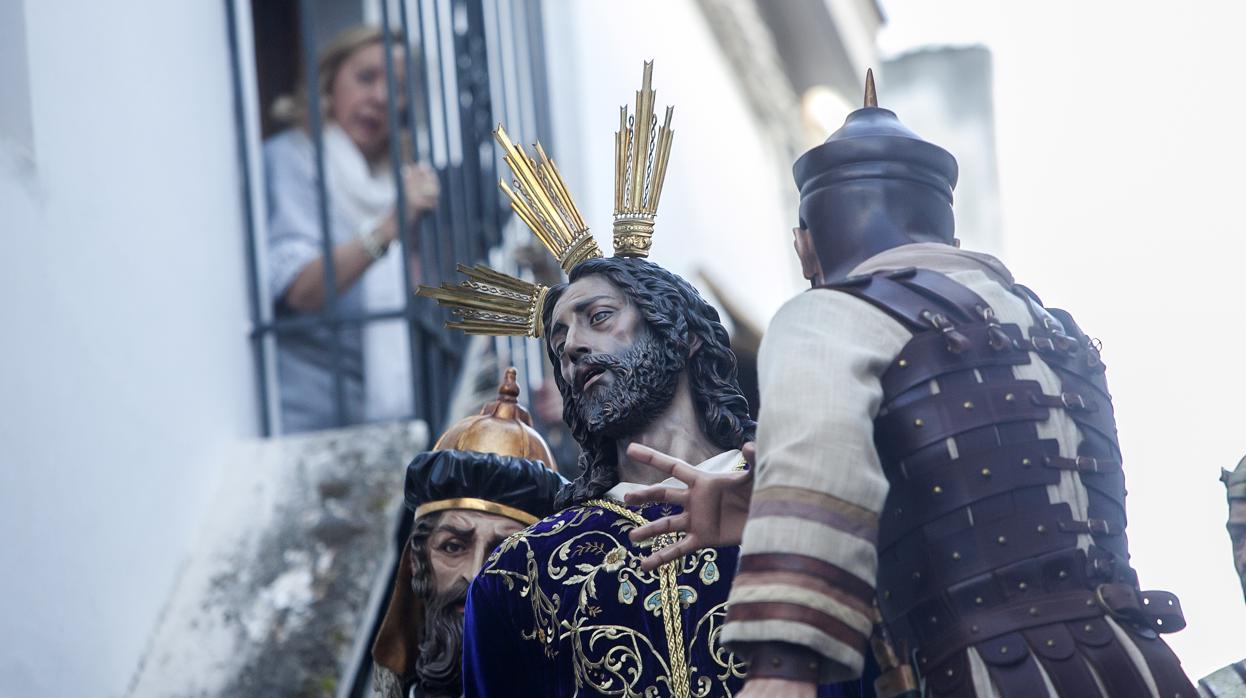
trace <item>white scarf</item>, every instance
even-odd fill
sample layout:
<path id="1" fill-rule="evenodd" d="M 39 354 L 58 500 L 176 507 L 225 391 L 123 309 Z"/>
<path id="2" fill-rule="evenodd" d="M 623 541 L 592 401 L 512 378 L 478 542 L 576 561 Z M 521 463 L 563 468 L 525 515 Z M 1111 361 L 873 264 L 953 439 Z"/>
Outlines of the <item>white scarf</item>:
<path id="1" fill-rule="evenodd" d="M 324 130 L 326 177 L 336 224 L 342 234 L 338 241 L 373 230 L 391 211 L 396 201 L 396 189 L 391 166 L 387 161 L 374 169 L 338 124 L 329 123 Z M 408 336 L 404 319 L 367 322 L 363 332 L 363 361 L 365 385 L 365 417 L 367 421 L 388 420 L 409 416 L 412 404 Z M 402 277 L 401 252 L 395 244 L 392 251 L 372 263 L 361 278 L 364 312 L 374 312 L 404 308 L 406 282 Z"/>

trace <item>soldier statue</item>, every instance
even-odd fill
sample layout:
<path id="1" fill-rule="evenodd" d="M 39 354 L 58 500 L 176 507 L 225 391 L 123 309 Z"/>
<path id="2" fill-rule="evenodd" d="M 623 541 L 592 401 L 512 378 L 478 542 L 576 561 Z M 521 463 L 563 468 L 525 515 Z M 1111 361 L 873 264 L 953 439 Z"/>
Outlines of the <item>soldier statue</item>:
<path id="1" fill-rule="evenodd" d="M 650 565 L 687 552 L 681 545 L 723 545 L 739 534 L 746 499 L 747 518 L 723 636 L 724 645 L 745 657 L 767 657 L 767 676 L 750 676 L 740 698 L 813 696 L 815 683 L 858 677 L 871 643 L 885 672 L 876 686 L 883 697 L 917 691 L 926 696 L 1190 697 L 1196 691 L 1161 635 L 1185 626 L 1177 599 L 1167 592 L 1143 591 L 1129 561 L 1121 452 L 1099 347 L 1064 311 L 1047 308 L 992 256 L 960 250 L 954 235 L 952 198 L 958 167 L 952 154 L 912 133 L 890 110 L 878 108 L 870 75 L 865 101 L 827 141 L 804 154 L 793 166 L 801 202 L 795 246 L 812 289 L 785 303 L 770 325 L 759 356 L 760 403 L 756 476 L 691 473 L 671 459 L 650 452 L 649 462 L 691 482 L 691 492 L 676 493 L 684 511 L 634 534 L 687 532 L 687 539 L 656 553 Z M 654 489 L 632 493 L 632 502 L 667 497 L 670 492 Z"/>

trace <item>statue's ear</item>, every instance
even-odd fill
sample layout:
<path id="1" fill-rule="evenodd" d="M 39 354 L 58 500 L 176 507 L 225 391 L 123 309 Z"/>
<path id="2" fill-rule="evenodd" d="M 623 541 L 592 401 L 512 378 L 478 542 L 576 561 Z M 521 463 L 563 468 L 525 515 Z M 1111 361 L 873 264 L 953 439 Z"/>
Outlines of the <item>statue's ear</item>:
<path id="1" fill-rule="evenodd" d="M 793 244 L 801 264 L 803 277 L 808 280 L 814 285 L 825 283 L 824 274 L 809 231 L 803 225 L 793 229 Z"/>
<path id="2" fill-rule="evenodd" d="M 703 344 L 701 337 L 698 334 L 692 333 L 689 343 L 689 357 L 694 356 L 699 350 Z"/>

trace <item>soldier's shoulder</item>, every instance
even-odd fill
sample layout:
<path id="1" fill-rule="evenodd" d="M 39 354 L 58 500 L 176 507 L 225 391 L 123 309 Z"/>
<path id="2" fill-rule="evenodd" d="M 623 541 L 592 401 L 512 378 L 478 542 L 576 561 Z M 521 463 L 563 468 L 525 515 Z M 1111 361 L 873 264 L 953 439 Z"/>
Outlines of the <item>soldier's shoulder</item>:
<path id="1" fill-rule="evenodd" d="M 1238 662 L 1226 666 L 1201 679 L 1198 683 L 1199 694 L 1204 698 L 1246 698 L 1246 658 Z"/>

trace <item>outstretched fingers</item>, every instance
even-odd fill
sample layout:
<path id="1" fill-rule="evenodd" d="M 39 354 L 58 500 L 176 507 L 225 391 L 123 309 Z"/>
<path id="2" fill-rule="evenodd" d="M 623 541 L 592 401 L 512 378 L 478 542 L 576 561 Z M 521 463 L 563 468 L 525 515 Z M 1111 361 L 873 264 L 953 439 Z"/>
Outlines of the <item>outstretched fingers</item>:
<path id="1" fill-rule="evenodd" d="M 662 534 L 686 531 L 689 523 L 688 515 L 683 513 L 672 516 L 664 517 L 636 528 L 629 533 L 629 538 L 636 543 L 653 538 Z"/>
<path id="2" fill-rule="evenodd" d="M 666 547 L 644 558 L 641 562 L 642 570 L 649 572 L 667 563 L 689 554 L 695 553 L 700 547 L 695 535 L 689 535 L 676 543 Z"/>
<path id="3" fill-rule="evenodd" d="M 687 488 L 664 486 L 650 486 L 625 494 L 624 499 L 625 503 L 632 505 L 638 505 L 650 503 L 668 503 L 683 506 L 687 503 L 689 495 Z"/>
<path id="4" fill-rule="evenodd" d="M 627 456 L 634 460 L 651 466 L 690 485 L 695 482 L 699 473 L 697 469 L 684 461 L 638 443 L 631 443 L 627 449 Z"/>

